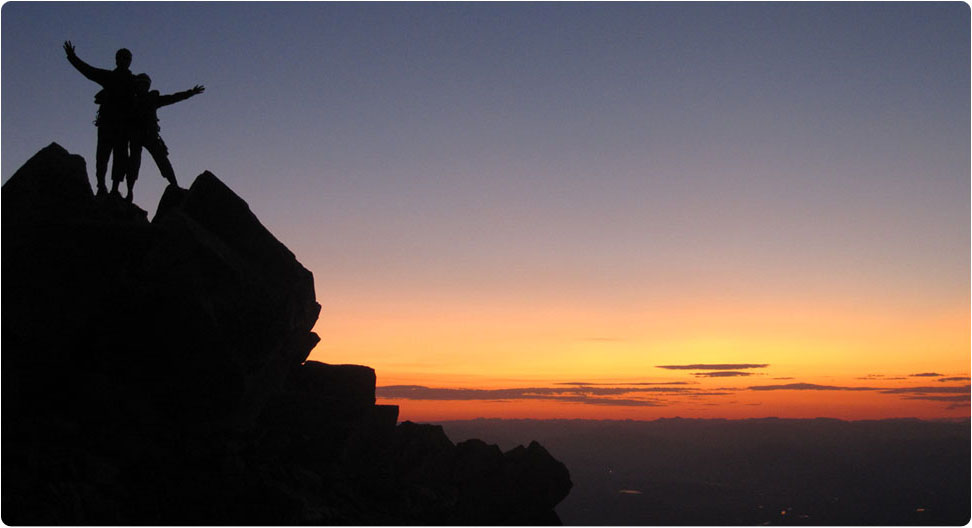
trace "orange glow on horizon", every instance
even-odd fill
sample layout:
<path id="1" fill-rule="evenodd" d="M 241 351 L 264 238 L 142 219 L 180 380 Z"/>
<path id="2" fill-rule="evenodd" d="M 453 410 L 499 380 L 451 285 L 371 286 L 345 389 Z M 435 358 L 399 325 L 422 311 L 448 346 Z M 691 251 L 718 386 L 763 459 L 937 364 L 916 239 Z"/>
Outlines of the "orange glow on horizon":
<path id="1" fill-rule="evenodd" d="M 900 303 L 839 302 L 808 298 L 776 303 L 768 299 L 725 300 L 708 303 L 669 299 L 641 305 L 579 307 L 575 304 L 550 301 L 512 302 L 507 299 L 482 300 L 477 304 L 442 298 L 407 304 L 351 296 L 334 300 L 339 309 L 325 309 L 316 329 L 323 339 L 309 359 L 331 363 L 360 363 L 376 369 L 379 387 L 406 385 L 450 389 L 558 388 L 577 381 L 622 386 L 628 383 L 680 383 L 701 394 L 636 394 L 615 397 L 659 400 L 657 405 L 614 405 L 537 397 L 499 401 L 434 399 L 379 398 L 379 403 L 399 404 L 401 420 L 430 421 L 484 417 L 515 418 L 652 419 L 663 417 L 734 418 L 766 417 L 864 419 L 914 417 L 927 419 L 970 417 L 968 393 L 885 393 L 880 390 L 914 387 L 967 387 L 970 368 L 970 315 L 968 304 L 905 305 Z M 701 370 L 665 370 L 658 365 L 731 364 L 768 364 L 731 377 L 704 377 Z M 747 390 L 752 386 L 793 383 L 849 388 L 869 387 L 874 390 Z"/>

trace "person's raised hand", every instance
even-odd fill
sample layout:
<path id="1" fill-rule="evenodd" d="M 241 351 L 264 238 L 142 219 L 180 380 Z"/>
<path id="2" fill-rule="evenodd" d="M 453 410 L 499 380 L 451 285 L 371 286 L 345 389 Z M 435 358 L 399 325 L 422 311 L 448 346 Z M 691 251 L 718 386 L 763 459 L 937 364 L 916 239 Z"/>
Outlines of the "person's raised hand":
<path id="1" fill-rule="evenodd" d="M 71 41 L 68 40 L 63 43 L 63 48 L 68 56 L 72 56 L 75 55 L 75 48 Z"/>
<path id="2" fill-rule="evenodd" d="M 205 91 L 205 87 L 202 85 L 196 85 L 190 90 L 192 93 L 194 95 L 203 93 Z"/>

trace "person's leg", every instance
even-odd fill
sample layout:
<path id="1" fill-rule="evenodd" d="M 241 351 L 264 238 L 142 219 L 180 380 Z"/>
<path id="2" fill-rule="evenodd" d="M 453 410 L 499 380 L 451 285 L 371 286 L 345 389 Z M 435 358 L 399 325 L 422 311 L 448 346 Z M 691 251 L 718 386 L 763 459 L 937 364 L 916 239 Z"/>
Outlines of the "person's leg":
<path id="1" fill-rule="evenodd" d="M 120 130 L 116 129 L 111 132 L 112 155 L 113 157 L 111 175 L 112 183 L 111 194 L 117 194 L 120 183 L 124 180 L 128 169 L 128 137 Z"/>
<path id="2" fill-rule="evenodd" d="M 111 152 L 112 144 L 110 139 L 110 135 L 104 127 L 97 127 L 97 134 L 96 161 L 96 173 L 97 195 L 103 195 L 106 191 L 105 179 L 107 172 L 107 166 Z"/>
<path id="3" fill-rule="evenodd" d="M 166 146 L 160 137 L 155 140 L 148 141 L 145 146 L 152 156 L 156 163 L 162 176 L 172 185 L 178 186 L 174 173 L 174 170 L 167 156 L 168 152 Z"/>
<path id="4" fill-rule="evenodd" d="M 130 143 L 129 160 L 129 167 L 126 178 L 128 192 L 126 199 L 131 202 L 133 195 L 133 189 L 139 174 L 140 168 L 142 149 L 142 143 L 138 140 L 134 140 Z"/>

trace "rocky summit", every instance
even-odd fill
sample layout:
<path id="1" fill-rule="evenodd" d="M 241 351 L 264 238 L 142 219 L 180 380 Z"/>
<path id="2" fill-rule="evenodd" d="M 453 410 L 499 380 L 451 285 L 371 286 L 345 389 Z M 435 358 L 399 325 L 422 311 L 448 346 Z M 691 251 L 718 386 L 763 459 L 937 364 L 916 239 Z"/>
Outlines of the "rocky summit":
<path id="1" fill-rule="evenodd" d="M 506 452 L 474 439 L 454 445 L 439 426 L 397 422 L 398 407 L 375 404 L 375 372 L 366 366 L 326 364 L 306 359 L 319 339 L 312 329 L 319 315 L 312 275 L 259 221 L 245 202 L 209 171 L 199 175 L 188 189 L 167 188 L 151 221 L 142 209 L 114 197 L 94 197 L 83 160 L 53 143 L 36 154 L 2 186 L 2 202 L 2 521 L 11 525 L 408 524 L 559 524 L 554 508 L 572 488 L 567 469 L 536 442 Z"/>

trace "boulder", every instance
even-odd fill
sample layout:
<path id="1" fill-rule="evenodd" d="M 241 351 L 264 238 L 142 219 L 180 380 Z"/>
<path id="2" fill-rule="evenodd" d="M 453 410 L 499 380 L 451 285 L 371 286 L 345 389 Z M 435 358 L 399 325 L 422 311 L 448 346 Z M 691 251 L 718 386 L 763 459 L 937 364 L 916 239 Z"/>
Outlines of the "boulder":
<path id="1" fill-rule="evenodd" d="M 328 364 L 306 360 L 319 338 L 312 330 L 319 314 L 312 274 L 260 222 L 244 201 L 209 171 L 199 175 L 188 189 L 167 187 L 151 222 L 145 211 L 116 197 L 94 197 L 82 159 L 53 143 L 30 160 L 2 186 L 3 277 L 2 362 L 3 520 L 9 524 L 481 524 L 558 522 L 552 509 L 571 486 L 567 470 L 536 443 L 506 453 L 476 440 L 453 445 L 440 426 L 397 422 L 398 406 L 375 405 L 375 371 L 365 366 Z"/>
<path id="2" fill-rule="evenodd" d="M 3 317 L 5 379 L 12 378 L 10 398 L 24 404 L 13 411 L 92 415 L 97 420 L 115 420 L 118 413 L 153 427 L 250 427 L 270 391 L 304 360 L 319 338 L 311 331 L 321 308 L 315 299 L 312 274 L 253 216 L 245 202 L 207 171 L 188 189 L 167 191 L 165 213 L 148 222 L 144 211 L 117 198 L 94 198 L 88 182 L 83 159 L 54 144 L 37 153 L 3 187 L 3 274 L 10 279 L 3 291 L 3 305 L 16 307 Z"/>

